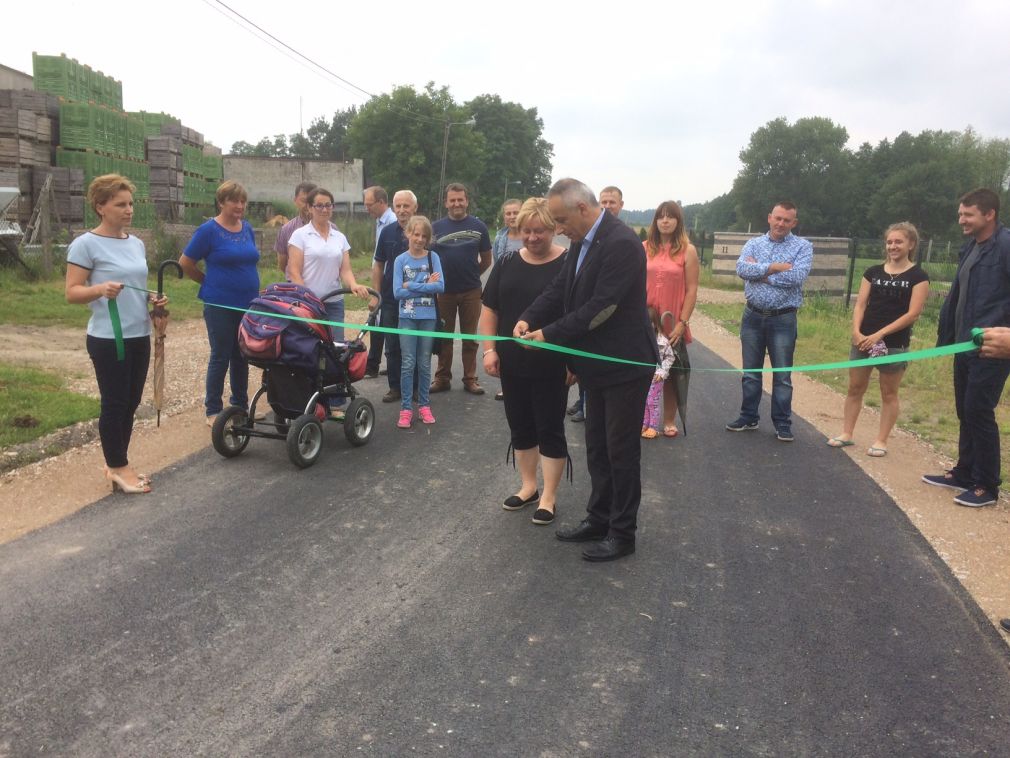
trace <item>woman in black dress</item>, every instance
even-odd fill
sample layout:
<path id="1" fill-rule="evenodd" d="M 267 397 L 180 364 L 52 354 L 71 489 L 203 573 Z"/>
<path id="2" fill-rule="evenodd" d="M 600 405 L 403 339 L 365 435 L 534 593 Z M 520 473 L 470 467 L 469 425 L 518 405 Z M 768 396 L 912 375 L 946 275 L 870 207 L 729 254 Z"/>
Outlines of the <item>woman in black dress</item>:
<path id="1" fill-rule="evenodd" d="M 555 515 L 557 489 L 569 459 L 564 430 L 565 409 L 567 400 L 566 368 L 561 354 L 553 351 L 524 349 L 513 341 L 484 341 L 483 361 L 485 373 L 501 379 L 506 416 L 511 432 L 511 443 L 522 482 L 520 490 L 503 501 L 504 510 L 519 510 L 528 505 L 539 504 L 531 521 L 539 525 L 552 523 Z M 479 334 L 511 336 L 519 317 L 561 270 L 565 257 L 564 247 L 553 244 L 555 225 L 544 198 L 530 198 L 522 205 L 517 221 L 523 243 L 521 250 L 504 253 L 495 264 L 483 292 Z M 543 492 L 537 486 L 538 461 L 543 472 Z"/>
<path id="2" fill-rule="evenodd" d="M 856 360 L 874 356 L 906 352 L 909 346 L 912 326 L 920 316 L 928 294 L 929 276 L 914 260 L 919 237 L 915 226 L 907 222 L 892 224 L 885 233 L 885 261 L 869 268 L 864 273 L 853 314 L 852 341 L 849 359 Z M 876 439 L 866 452 L 873 457 L 882 457 L 887 454 L 887 440 L 896 422 L 899 410 L 898 390 L 908 362 L 897 362 L 878 365 L 881 399 L 880 422 Z M 834 447 L 846 447 L 854 444 L 852 437 L 872 370 L 871 365 L 849 368 L 849 386 L 845 401 L 842 433 L 828 440 L 827 445 Z"/>

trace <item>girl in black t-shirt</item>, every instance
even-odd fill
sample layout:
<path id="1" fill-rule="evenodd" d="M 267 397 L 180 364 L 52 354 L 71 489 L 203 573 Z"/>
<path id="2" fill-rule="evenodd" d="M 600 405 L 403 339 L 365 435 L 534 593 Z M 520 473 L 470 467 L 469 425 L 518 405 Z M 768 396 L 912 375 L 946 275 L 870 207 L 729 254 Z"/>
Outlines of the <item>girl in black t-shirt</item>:
<path id="1" fill-rule="evenodd" d="M 919 238 L 916 228 L 910 222 L 892 224 L 885 233 L 885 259 L 883 263 L 869 268 L 864 273 L 853 314 L 852 342 L 850 361 L 885 354 L 905 352 L 909 346 L 912 326 L 920 315 L 928 295 L 929 279 L 927 273 L 913 261 Z M 866 452 L 869 456 L 882 457 L 887 454 L 887 440 L 897 419 L 899 408 L 898 391 L 907 362 L 878 365 L 881 399 L 880 423 L 876 439 Z M 854 444 L 852 437 L 872 370 L 872 366 L 862 366 L 849 369 L 849 386 L 845 401 L 842 433 L 826 441 L 830 447 L 845 447 Z"/>

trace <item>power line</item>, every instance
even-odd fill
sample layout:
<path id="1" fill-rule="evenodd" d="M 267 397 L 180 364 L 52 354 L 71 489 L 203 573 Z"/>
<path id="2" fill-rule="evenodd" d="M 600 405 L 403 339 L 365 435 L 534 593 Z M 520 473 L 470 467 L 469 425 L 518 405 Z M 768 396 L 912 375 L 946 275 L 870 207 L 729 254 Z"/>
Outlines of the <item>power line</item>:
<path id="1" fill-rule="evenodd" d="M 274 44 L 269 34 L 261 35 L 244 25 L 236 18 L 215 5 L 214 0 L 203 0 L 204 4 L 239 28 L 249 33 L 298 65 L 307 70 L 319 76 L 320 72 L 280 46 Z M 328 82 L 334 84 L 352 95 L 358 96 L 357 88 L 351 89 L 338 82 Z"/>
<path id="2" fill-rule="evenodd" d="M 213 0 L 214 4 L 221 6 L 234 16 L 266 37 L 280 45 L 288 51 L 317 69 L 333 79 L 370 98 L 376 98 L 376 95 L 346 79 L 289 45 L 236 10 L 220 0 Z M 391 104 L 390 108 L 410 118 L 423 122 L 444 125 L 447 119 L 441 119 L 414 112 Z M 207 4 L 213 7 L 212 0 L 202 0 Z M 253 35 L 265 42 L 259 35 Z M 251 33 L 250 29 L 242 27 Z M 270 46 L 277 49 L 274 45 Z M 291 56 L 285 53 L 290 58 Z"/>
<path id="3" fill-rule="evenodd" d="M 269 36 L 262 35 L 244 25 L 236 18 L 229 15 L 214 4 L 213 0 L 203 0 L 204 4 L 216 13 L 225 18 L 243 31 L 247 31 L 261 41 L 269 45 L 271 49 L 276 51 L 293 63 L 318 76 L 321 74 L 316 70 L 272 41 Z M 337 82 L 329 82 L 329 84 L 333 84 L 352 95 L 358 96 L 358 92 L 343 86 Z"/>

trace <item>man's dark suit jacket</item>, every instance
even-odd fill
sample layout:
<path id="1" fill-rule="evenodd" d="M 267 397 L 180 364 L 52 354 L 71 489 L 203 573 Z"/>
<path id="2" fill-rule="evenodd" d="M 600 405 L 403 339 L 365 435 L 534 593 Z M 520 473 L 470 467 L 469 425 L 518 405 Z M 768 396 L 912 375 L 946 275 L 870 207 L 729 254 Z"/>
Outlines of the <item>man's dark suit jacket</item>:
<path id="1" fill-rule="evenodd" d="M 565 264 L 559 274 L 522 316 L 532 330 L 542 329 L 546 341 L 598 354 L 644 362 L 649 366 L 637 366 L 566 355 L 569 368 L 578 378 L 584 388 L 597 389 L 652 375 L 658 360 L 658 349 L 646 308 L 646 258 L 642 243 L 631 229 L 604 209 L 603 217 L 581 267 L 576 275 L 576 266 L 582 242 L 573 242 Z"/>

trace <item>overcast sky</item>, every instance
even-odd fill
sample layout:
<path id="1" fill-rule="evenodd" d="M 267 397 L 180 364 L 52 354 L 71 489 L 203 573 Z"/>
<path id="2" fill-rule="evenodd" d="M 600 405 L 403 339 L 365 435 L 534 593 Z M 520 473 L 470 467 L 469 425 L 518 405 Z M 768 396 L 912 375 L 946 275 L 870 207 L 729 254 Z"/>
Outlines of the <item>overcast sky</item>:
<path id="1" fill-rule="evenodd" d="M 740 166 L 738 155 L 754 130 L 776 117 L 827 116 L 848 129 L 851 147 L 925 129 L 961 129 L 970 124 L 985 137 L 1010 137 L 1010 100 L 1005 87 L 1010 69 L 1010 4 L 1004 0 L 943 0 L 912 2 L 857 0 L 654 2 L 637 1 L 585 3 L 581 16 L 574 3 L 291 2 L 229 0 L 227 4 L 311 58 L 370 93 L 388 92 L 395 85 L 447 84 L 459 103 L 486 92 L 538 109 L 554 151 L 554 177 L 577 176 L 595 189 L 613 183 L 624 189 L 627 208 L 650 208 L 667 198 L 700 203 L 728 191 Z M 237 140 L 255 142 L 267 135 L 298 132 L 301 123 L 365 101 L 367 96 L 318 75 L 243 28 L 215 0 L 190 0 L 89 3 L 60 1 L 5 3 L 0 63 L 31 73 L 31 52 L 68 55 L 122 81 L 126 110 L 168 111 L 226 150 Z"/>

